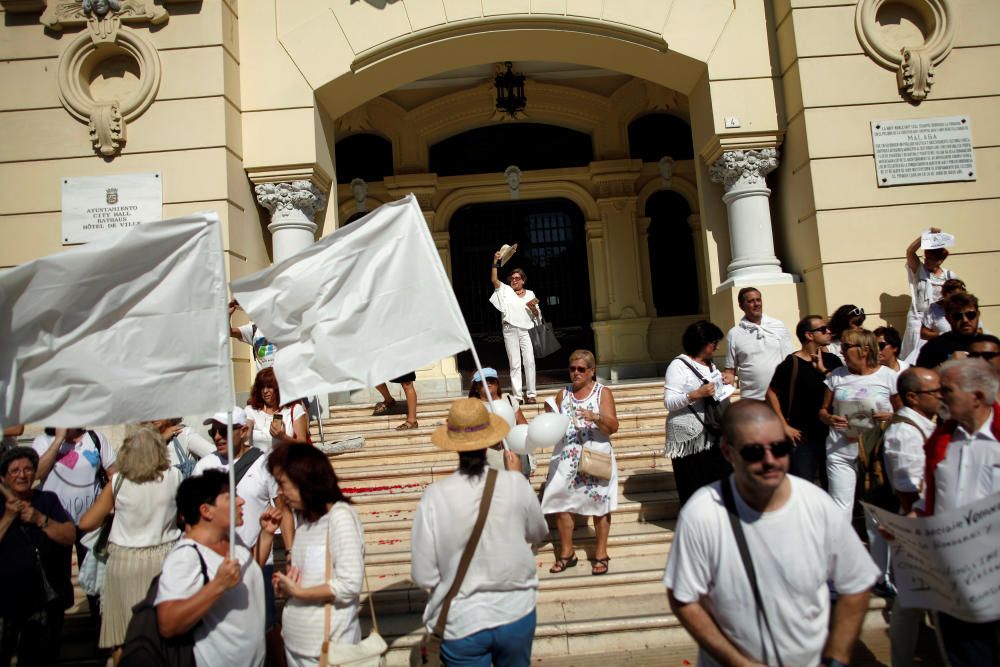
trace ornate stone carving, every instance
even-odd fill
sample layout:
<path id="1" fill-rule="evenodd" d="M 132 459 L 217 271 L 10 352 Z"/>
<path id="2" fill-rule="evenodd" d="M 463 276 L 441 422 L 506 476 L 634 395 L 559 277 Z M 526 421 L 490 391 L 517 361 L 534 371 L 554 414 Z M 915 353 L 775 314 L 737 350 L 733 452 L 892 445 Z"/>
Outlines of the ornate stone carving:
<path id="1" fill-rule="evenodd" d="M 95 41 L 115 41 L 116 34 L 122 23 L 149 23 L 156 25 L 166 22 L 169 16 L 164 8 L 156 5 L 150 0 L 58 0 L 50 1 L 41 18 L 42 24 L 58 32 L 65 28 L 86 25 L 95 37 Z"/>
<path id="2" fill-rule="evenodd" d="M 669 188 L 672 184 L 672 179 L 675 160 L 669 156 L 664 156 L 658 161 L 657 166 L 660 174 L 664 182 L 665 187 Z"/>
<path id="3" fill-rule="evenodd" d="M 511 165 L 505 170 L 504 175 L 509 191 L 509 195 L 511 199 L 515 199 L 519 197 L 519 192 L 522 176 L 522 172 L 520 168 L 515 165 Z"/>
<path id="4" fill-rule="evenodd" d="M 953 0 L 896 0 L 892 4 L 893 16 L 880 21 L 879 11 L 888 11 L 886 0 L 861 0 L 856 7 L 855 24 L 857 37 L 868 56 L 882 67 L 896 72 L 897 85 L 904 97 L 915 103 L 923 101 L 929 94 L 934 81 L 934 67 L 948 57 L 954 38 Z M 903 24 L 910 28 L 909 32 L 900 28 Z"/>
<path id="5" fill-rule="evenodd" d="M 368 192 L 368 185 L 362 178 L 356 178 L 351 181 L 350 185 L 355 203 L 356 212 L 363 212 L 367 211 L 366 201 Z"/>
<path id="6" fill-rule="evenodd" d="M 722 183 L 727 193 L 736 186 L 749 187 L 766 187 L 765 176 L 778 167 L 778 151 L 774 148 L 764 148 L 760 149 L 725 151 L 719 159 L 709 167 L 709 175 L 714 182 Z"/>
<path id="7" fill-rule="evenodd" d="M 120 111 L 120 103 L 115 100 L 109 103 L 98 103 L 92 106 L 89 123 L 90 135 L 92 143 L 103 155 L 112 155 L 120 151 L 126 140 L 126 127 Z"/>
<path id="8" fill-rule="evenodd" d="M 311 221 L 317 211 L 324 209 L 326 205 L 326 197 L 323 192 L 310 181 L 300 180 L 299 181 L 259 184 L 255 186 L 255 192 L 258 202 L 271 213 L 272 217 L 276 218 L 292 215 L 299 213 L 305 216 Z"/>

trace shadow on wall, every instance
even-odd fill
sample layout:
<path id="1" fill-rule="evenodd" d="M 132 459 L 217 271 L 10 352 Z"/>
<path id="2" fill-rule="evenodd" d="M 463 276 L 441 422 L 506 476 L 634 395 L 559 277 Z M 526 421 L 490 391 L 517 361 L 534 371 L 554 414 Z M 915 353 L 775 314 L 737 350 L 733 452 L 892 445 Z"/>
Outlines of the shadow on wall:
<path id="1" fill-rule="evenodd" d="M 907 316 L 910 306 L 911 299 L 910 295 L 891 295 L 883 292 L 880 296 L 880 312 L 882 319 L 895 328 L 902 334 L 906 328 Z M 866 327 L 872 329 L 875 327 Z"/>
<path id="2" fill-rule="evenodd" d="M 350 4 L 355 4 L 355 3 L 363 1 L 372 6 L 378 9 L 384 9 L 387 4 L 391 4 L 399 0 L 350 0 Z"/>

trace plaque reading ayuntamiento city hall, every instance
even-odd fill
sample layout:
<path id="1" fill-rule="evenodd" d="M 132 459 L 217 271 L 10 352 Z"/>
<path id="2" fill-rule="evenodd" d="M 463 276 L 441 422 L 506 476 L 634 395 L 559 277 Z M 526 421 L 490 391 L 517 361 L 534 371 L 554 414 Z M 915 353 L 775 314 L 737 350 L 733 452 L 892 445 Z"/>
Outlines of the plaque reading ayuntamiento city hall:
<path id="1" fill-rule="evenodd" d="M 914 184 L 959 181 L 975 181 L 976 173 L 970 123 L 967 116 L 946 117 L 908 120 L 871 120 L 871 127 L 878 183 L 879 187 Z"/>
<path id="2" fill-rule="evenodd" d="M 162 220 L 162 180 L 159 173 L 133 173 L 99 177 L 67 177 L 62 179 L 62 244 L 73 244 L 84 243 L 122 233 L 143 222 Z"/>

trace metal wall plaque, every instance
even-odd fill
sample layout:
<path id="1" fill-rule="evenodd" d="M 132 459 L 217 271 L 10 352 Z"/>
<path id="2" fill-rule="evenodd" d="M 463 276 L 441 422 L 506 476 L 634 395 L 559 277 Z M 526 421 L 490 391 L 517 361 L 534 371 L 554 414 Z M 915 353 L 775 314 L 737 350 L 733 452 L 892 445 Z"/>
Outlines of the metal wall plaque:
<path id="1" fill-rule="evenodd" d="M 162 180 L 159 173 L 140 173 L 95 177 L 64 178 L 62 185 L 62 244 L 79 244 L 122 233 L 142 222 L 162 220 Z"/>
<path id="2" fill-rule="evenodd" d="M 975 181 L 976 173 L 970 123 L 968 116 L 955 116 L 910 120 L 881 120 L 871 121 L 871 128 L 879 187 L 914 184 L 959 181 Z"/>

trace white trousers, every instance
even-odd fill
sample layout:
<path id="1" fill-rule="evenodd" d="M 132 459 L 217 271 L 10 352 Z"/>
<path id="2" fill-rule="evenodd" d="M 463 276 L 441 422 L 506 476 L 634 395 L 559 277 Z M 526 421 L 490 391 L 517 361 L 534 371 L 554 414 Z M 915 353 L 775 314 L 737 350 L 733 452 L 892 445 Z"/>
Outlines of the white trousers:
<path id="1" fill-rule="evenodd" d="M 826 464 L 829 494 L 834 501 L 845 513 L 850 521 L 853 514 L 857 473 L 855 466 L 857 458 L 857 445 L 852 446 L 840 447 L 827 452 L 827 460 Z"/>
<path id="2" fill-rule="evenodd" d="M 536 370 L 534 353 L 528 329 L 523 329 L 504 323 L 503 330 L 503 335 L 505 347 L 509 362 L 510 375 L 513 395 L 519 400 L 523 399 L 521 374 L 522 364 L 527 387 L 526 392 L 528 397 L 536 397 Z"/>

